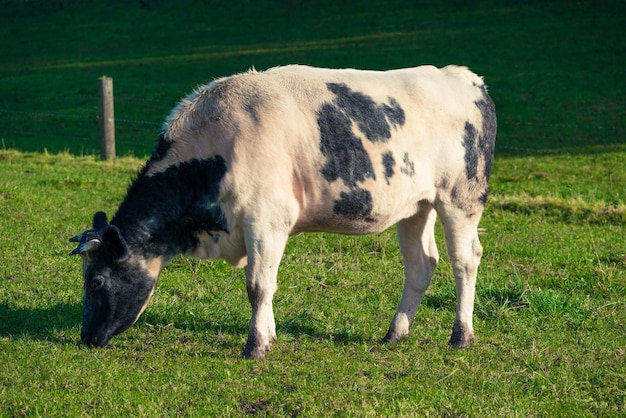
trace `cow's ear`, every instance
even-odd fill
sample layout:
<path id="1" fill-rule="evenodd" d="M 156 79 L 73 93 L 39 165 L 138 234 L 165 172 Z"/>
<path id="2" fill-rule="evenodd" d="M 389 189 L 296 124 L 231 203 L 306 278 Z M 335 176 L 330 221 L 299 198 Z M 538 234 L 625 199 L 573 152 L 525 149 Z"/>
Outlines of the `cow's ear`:
<path id="1" fill-rule="evenodd" d="M 125 240 L 122 236 L 120 230 L 114 225 L 108 225 L 103 232 L 103 241 L 106 251 L 110 252 L 112 257 L 115 261 L 122 262 L 126 260 L 129 257 L 130 253 L 128 246 Z"/>
<path id="2" fill-rule="evenodd" d="M 102 229 L 106 227 L 108 225 L 107 216 L 104 212 L 99 211 L 94 214 L 93 221 L 93 228 L 96 229 Z"/>

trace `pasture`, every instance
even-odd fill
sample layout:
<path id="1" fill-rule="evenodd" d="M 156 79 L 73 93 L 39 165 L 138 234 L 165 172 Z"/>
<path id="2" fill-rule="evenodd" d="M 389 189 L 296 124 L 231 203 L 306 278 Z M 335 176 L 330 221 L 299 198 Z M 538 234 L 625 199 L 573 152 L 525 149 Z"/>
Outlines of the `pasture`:
<path id="1" fill-rule="evenodd" d="M 526 2 L 334 1 L 159 1 L 55 2 L 7 0 L 0 12 L 0 307 L 0 416 L 569 416 L 623 416 L 626 411 L 626 209 L 625 7 L 623 1 Z M 425 64 L 463 64 L 484 76 L 498 111 L 499 128 L 489 201 L 482 221 L 484 254 L 479 273 L 474 321 L 476 340 L 468 350 L 450 350 L 446 345 L 456 306 L 454 283 L 439 227 L 437 243 L 443 256 L 407 340 L 389 346 L 381 343 L 402 292 L 402 266 L 394 229 L 364 238 L 315 233 L 292 237 L 282 262 L 275 304 L 278 339 L 264 362 L 240 359 L 250 316 L 243 271 L 225 264 L 177 257 L 162 275 L 152 302 L 137 324 L 102 349 L 88 349 L 79 343 L 82 289 L 79 259 L 68 257 L 69 237 L 87 228 L 96 209 L 113 214 L 159 133 L 161 122 L 179 98 L 201 83 L 255 66 L 258 70 L 286 63 L 381 69 Z M 103 73 L 115 79 L 118 156 L 114 162 L 99 162 L 96 81 Z"/>

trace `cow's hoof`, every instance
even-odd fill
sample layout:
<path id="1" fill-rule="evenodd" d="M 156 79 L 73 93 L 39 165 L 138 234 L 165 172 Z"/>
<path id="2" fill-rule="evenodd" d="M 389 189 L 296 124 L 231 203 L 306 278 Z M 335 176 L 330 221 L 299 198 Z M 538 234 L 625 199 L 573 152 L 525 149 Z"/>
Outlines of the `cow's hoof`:
<path id="1" fill-rule="evenodd" d="M 270 344 L 260 344 L 257 338 L 251 337 L 249 335 L 246 345 L 242 354 L 243 358 L 262 360 L 265 358 L 265 353 L 270 350 Z"/>
<path id="2" fill-rule="evenodd" d="M 451 337 L 448 343 L 449 346 L 455 348 L 464 348 L 469 346 L 474 338 L 473 332 L 470 330 L 463 324 L 459 322 L 455 321 Z"/>
<path id="3" fill-rule="evenodd" d="M 265 353 L 267 350 L 257 348 L 249 349 L 247 347 L 245 348 L 241 356 L 247 359 L 259 360 L 263 360 L 265 357 Z"/>
<path id="4" fill-rule="evenodd" d="M 395 331 L 396 330 L 389 329 L 389 330 L 385 336 L 382 340 L 382 343 L 395 343 L 401 340 L 406 338 L 409 334 L 401 334 Z"/>

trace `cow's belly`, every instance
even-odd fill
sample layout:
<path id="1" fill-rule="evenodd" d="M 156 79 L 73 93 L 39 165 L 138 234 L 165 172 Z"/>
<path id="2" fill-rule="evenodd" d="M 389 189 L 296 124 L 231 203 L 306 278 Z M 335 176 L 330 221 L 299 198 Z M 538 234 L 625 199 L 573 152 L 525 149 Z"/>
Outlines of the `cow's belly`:
<path id="1" fill-rule="evenodd" d="M 380 232 L 394 225 L 401 220 L 412 216 L 418 211 L 419 203 L 423 201 L 434 201 L 435 193 L 434 188 L 425 187 L 410 179 L 397 179 L 388 183 L 384 179 L 376 181 L 368 180 L 355 186 L 347 186 L 338 182 L 331 183 L 319 188 L 317 193 L 311 193 L 301 200 L 301 211 L 297 222 L 292 232 L 331 232 L 345 234 L 364 234 Z"/>

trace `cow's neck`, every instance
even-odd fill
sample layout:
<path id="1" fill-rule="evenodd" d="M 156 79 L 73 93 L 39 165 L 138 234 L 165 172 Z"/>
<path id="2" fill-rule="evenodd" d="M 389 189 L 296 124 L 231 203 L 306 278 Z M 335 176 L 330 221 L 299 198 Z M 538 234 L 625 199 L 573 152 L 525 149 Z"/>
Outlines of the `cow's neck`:
<path id="1" fill-rule="evenodd" d="M 143 169 L 130 187 L 126 197 L 111 222 L 119 228 L 132 251 L 140 255 L 146 260 L 163 259 L 169 260 L 179 253 L 185 253 L 197 244 L 197 234 L 202 231 L 211 231 L 228 230 L 220 206 L 216 203 L 220 182 L 226 171 L 224 160 L 218 156 L 204 160 L 193 160 L 184 162 L 156 174 L 148 175 L 147 170 Z"/>
<path id="2" fill-rule="evenodd" d="M 177 219 L 181 217 L 182 209 L 179 204 L 174 204 L 180 200 L 177 191 L 167 190 L 162 190 L 158 195 L 154 195 L 154 189 L 145 190 L 143 186 L 145 182 L 138 178 L 131 186 L 127 195 L 111 222 L 118 227 L 132 252 L 139 255 L 146 260 L 150 260 L 164 257 L 168 259 L 172 258 L 177 254 L 184 251 L 184 243 L 178 238 L 179 233 L 175 229 Z"/>

